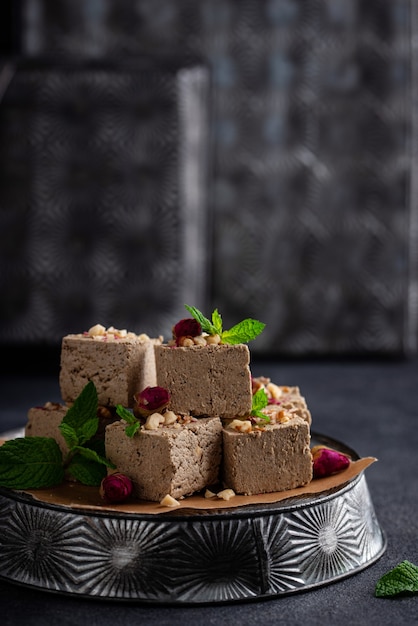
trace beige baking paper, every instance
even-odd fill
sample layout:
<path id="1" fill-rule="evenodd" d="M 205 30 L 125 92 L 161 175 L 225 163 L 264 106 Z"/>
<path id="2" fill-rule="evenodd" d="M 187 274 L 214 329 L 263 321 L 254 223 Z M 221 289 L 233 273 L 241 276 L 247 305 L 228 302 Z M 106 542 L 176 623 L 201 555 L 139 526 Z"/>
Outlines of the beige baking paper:
<path id="1" fill-rule="evenodd" d="M 100 497 L 98 488 L 85 486 L 77 483 L 66 483 L 52 489 L 25 490 L 25 492 L 33 496 L 36 500 L 72 508 L 115 512 L 140 515 L 145 514 L 162 514 L 180 510 L 189 511 L 197 510 L 209 512 L 214 510 L 277 503 L 290 498 L 312 496 L 339 488 L 354 478 L 378 459 L 371 457 L 365 457 L 359 460 L 354 461 L 342 472 L 328 477 L 312 480 L 308 485 L 291 490 L 250 496 L 235 495 L 227 501 L 217 497 L 209 498 L 199 495 L 195 495 L 178 500 L 178 504 L 174 507 L 163 506 L 159 503 L 140 501 L 131 501 L 120 504 L 104 504 Z"/>

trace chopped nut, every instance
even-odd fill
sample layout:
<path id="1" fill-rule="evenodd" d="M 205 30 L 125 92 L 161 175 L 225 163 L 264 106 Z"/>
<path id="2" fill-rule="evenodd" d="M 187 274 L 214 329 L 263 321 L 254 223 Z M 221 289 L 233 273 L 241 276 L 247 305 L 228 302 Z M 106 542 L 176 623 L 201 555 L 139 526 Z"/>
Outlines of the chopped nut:
<path id="1" fill-rule="evenodd" d="M 227 428 L 235 430 L 241 432 L 250 432 L 252 429 L 252 424 L 250 420 L 233 419 L 228 425 Z"/>
<path id="2" fill-rule="evenodd" d="M 178 345 L 182 347 L 190 347 L 194 345 L 195 345 L 194 342 L 193 338 L 189 337 L 181 337 L 178 341 Z"/>
<path id="3" fill-rule="evenodd" d="M 290 410 L 283 407 L 283 405 L 269 405 L 264 408 L 262 412 L 267 415 L 270 419 L 270 424 L 279 424 L 286 423 L 292 419 L 294 415 Z"/>
<path id="4" fill-rule="evenodd" d="M 221 491 L 216 494 L 218 498 L 220 498 L 226 501 L 230 500 L 230 499 L 236 495 L 234 491 L 232 489 L 228 488 L 225 489 Z"/>
<path id="5" fill-rule="evenodd" d="M 278 411 L 277 417 L 276 420 L 280 423 L 285 423 L 289 421 L 292 417 L 292 415 L 288 412 L 282 409 L 283 410 Z"/>
<path id="6" fill-rule="evenodd" d="M 206 489 L 204 496 L 204 497 L 208 499 L 216 497 L 216 493 L 215 493 L 208 489 Z"/>
<path id="7" fill-rule="evenodd" d="M 100 324 L 96 324 L 96 325 L 90 328 L 87 334 L 93 337 L 96 336 L 101 336 L 105 335 L 106 331 L 105 327 Z"/>
<path id="8" fill-rule="evenodd" d="M 58 403 L 47 401 L 44 405 L 44 407 L 43 408 L 51 410 L 57 410 L 61 409 L 61 405 Z"/>
<path id="9" fill-rule="evenodd" d="M 138 336 L 141 341 L 147 341 L 151 338 L 145 333 L 142 333 Z M 160 341 L 163 339 L 160 337 L 157 339 Z"/>
<path id="10" fill-rule="evenodd" d="M 207 345 L 208 344 L 217 344 L 221 343 L 221 339 L 218 333 L 214 335 L 208 335 L 206 338 Z"/>
<path id="11" fill-rule="evenodd" d="M 206 346 L 207 344 L 206 338 L 204 336 L 200 335 L 193 338 L 193 340 L 194 344 L 197 345 Z"/>
<path id="12" fill-rule="evenodd" d="M 104 420 L 105 419 L 112 419 L 113 415 L 110 409 L 107 407 L 100 405 L 99 404 L 97 411 L 97 417 L 98 417 Z"/>
<path id="13" fill-rule="evenodd" d="M 270 397 L 276 400 L 280 398 L 283 394 L 282 388 L 281 388 L 277 385 L 273 383 L 269 383 L 266 385 L 266 389 Z"/>
<path id="14" fill-rule="evenodd" d="M 171 507 L 175 507 L 180 505 L 180 501 L 179 503 L 175 498 L 168 494 L 161 500 L 160 505 L 162 506 Z"/>
<path id="15" fill-rule="evenodd" d="M 178 417 L 173 411 L 169 410 L 163 414 L 164 420 L 164 425 L 169 425 L 173 424 L 177 422 Z"/>
<path id="16" fill-rule="evenodd" d="M 164 417 L 162 414 L 158 413 L 154 413 L 149 416 L 148 417 L 143 427 L 147 430 L 156 430 L 159 428 L 160 424 L 164 424 Z"/>

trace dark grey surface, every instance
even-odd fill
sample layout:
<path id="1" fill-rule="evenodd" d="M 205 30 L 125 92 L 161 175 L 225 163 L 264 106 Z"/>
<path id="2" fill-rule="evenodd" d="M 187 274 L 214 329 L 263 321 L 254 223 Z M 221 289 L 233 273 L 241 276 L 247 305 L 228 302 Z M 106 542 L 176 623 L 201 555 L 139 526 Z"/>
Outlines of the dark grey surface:
<path id="1" fill-rule="evenodd" d="M 315 430 L 342 441 L 364 456 L 375 456 L 379 460 L 366 471 L 367 481 L 379 521 L 387 536 L 387 550 L 378 562 L 353 576 L 332 585 L 274 600 L 204 607 L 165 607 L 84 600 L 31 590 L 0 581 L 1 625 L 81 625 L 120 626 L 140 623 L 166 625 L 187 624 L 208 625 L 233 624 L 294 625 L 339 624 L 414 625 L 418 624 L 418 596 L 412 596 L 393 599 L 374 598 L 374 587 L 380 576 L 406 558 L 418 565 L 418 359 L 395 361 L 350 361 L 270 362 L 252 361 L 252 373 L 268 375 L 279 384 L 299 385 L 311 409 Z M 27 407 L 51 400 L 59 400 L 57 375 L 46 377 L 2 377 L 0 384 L 2 403 L 0 414 L 0 430 L 24 426 Z"/>

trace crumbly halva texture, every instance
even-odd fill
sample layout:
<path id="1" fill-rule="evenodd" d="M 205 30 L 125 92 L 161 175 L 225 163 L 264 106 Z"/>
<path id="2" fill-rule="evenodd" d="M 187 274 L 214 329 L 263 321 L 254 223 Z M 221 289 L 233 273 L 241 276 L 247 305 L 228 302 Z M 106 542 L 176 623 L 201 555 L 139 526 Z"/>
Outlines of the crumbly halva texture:
<path id="1" fill-rule="evenodd" d="M 304 402 L 297 399 L 291 400 L 293 401 L 288 400 L 275 404 L 269 404 L 263 409 L 263 413 L 269 416 L 274 421 L 287 421 L 294 417 L 299 417 L 305 421 L 310 425 L 312 420 L 311 418 L 311 414 Z M 285 417 L 285 420 L 276 418 L 281 416 Z"/>
<path id="2" fill-rule="evenodd" d="M 302 418 L 296 416 L 284 423 L 278 423 L 261 429 L 242 432 L 229 428 L 223 428 L 223 448 L 222 479 L 225 486 L 233 489 L 235 493 L 245 495 L 253 495 L 287 490 L 308 484 L 312 479 L 312 458 L 310 450 L 310 431 L 309 424 Z"/>
<path id="3" fill-rule="evenodd" d="M 222 450 L 222 424 L 220 418 L 202 418 L 183 424 L 177 428 L 164 426 L 151 430 L 143 429 L 132 438 L 128 437 L 125 431 L 127 425 L 123 420 L 106 427 L 105 441 L 106 455 L 116 466 L 118 471 L 128 476 L 133 482 L 135 495 L 140 499 L 158 502 L 168 495 L 176 499 L 190 495 L 218 482 Z"/>
<path id="4" fill-rule="evenodd" d="M 232 345 L 220 344 L 216 345 L 181 347 L 172 347 L 165 345 L 155 345 L 154 350 L 155 354 L 157 385 L 168 389 L 170 396 L 169 408 L 177 413 L 188 414 L 195 416 L 216 416 L 226 419 L 250 414 L 252 406 L 252 391 L 250 367 L 250 353 L 247 345 L 243 344 Z"/>
<path id="5" fill-rule="evenodd" d="M 60 425 L 70 407 L 59 403 L 51 402 L 47 402 L 41 407 L 33 407 L 29 409 L 27 416 L 27 422 L 25 428 L 25 437 L 33 436 L 48 437 L 55 439 L 61 450 L 64 457 L 66 456 L 69 450 L 65 440 L 59 428 Z M 104 440 L 105 430 L 106 426 L 116 421 L 119 421 L 119 418 L 114 410 L 109 410 L 107 407 L 99 406 L 97 411 L 98 423 L 98 428 L 93 438 L 95 440 Z"/>
<path id="6" fill-rule="evenodd" d="M 59 427 L 68 410 L 68 407 L 58 403 L 47 402 L 43 407 L 33 407 L 28 410 L 27 421 L 25 428 L 25 437 L 33 436 L 54 438 L 59 446 L 64 457 L 69 451 L 65 440 L 59 429 Z"/>
<path id="7" fill-rule="evenodd" d="M 270 378 L 263 376 L 252 378 L 252 388 L 254 393 L 263 387 L 269 399 L 269 410 L 274 411 L 274 406 L 279 407 L 284 410 L 291 412 L 294 416 L 298 416 L 302 418 L 310 424 L 313 421 L 305 399 L 302 395 L 298 386 L 285 386 L 272 383 Z"/>
<path id="8" fill-rule="evenodd" d="M 134 394 L 148 386 L 156 386 L 156 375 L 154 353 L 154 345 L 162 342 L 160 337 L 152 339 L 145 335 L 136 335 L 132 333 L 108 332 L 101 334 L 88 333 L 67 335 L 62 339 L 59 381 L 61 395 L 65 403 L 74 402 L 89 381 L 93 381 L 97 390 L 99 404 L 106 406 L 114 406 L 121 404 L 126 407 L 134 407 Z"/>

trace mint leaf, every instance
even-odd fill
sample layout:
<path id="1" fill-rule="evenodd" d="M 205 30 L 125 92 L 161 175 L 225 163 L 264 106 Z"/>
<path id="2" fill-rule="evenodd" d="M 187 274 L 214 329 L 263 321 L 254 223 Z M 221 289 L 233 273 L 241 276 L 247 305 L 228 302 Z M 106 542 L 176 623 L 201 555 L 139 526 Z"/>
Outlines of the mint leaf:
<path id="1" fill-rule="evenodd" d="M 268 397 L 266 391 L 262 388 L 261 388 L 253 395 L 252 400 L 252 405 L 251 416 L 258 417 L 263 419 L 267 422 L 271 421 L 270 420 L 269 416 L 263 413 L 262 410 L 264 408 L 268 405 Z"/>
<path id="2" fill-rule="evenodd" d="M 89 440 L 96 434 L 99 422 L 97 415 L 98 402 L 97 391 L 93 382 L 88 382 L 72 406 L 68 410 L 59 427 L 70 450 L 64 463 L 60 448 L 53 438 L 39 437 L 28 437 L 18 438 L 5 442 L 0 448 L 0 486 L 16 489 L 31 489 L 52 487 L 64 482 L 65 472 L 85 485 L 99 485 L 102 479 L 107 473 L 107 467 L 115 468 L 114 464 L 105 458 L 104 441 Z"/>
<path id="3" fill-rule="evenodd" d="M 128 437 L 133 438 L 135 434 L 139 431 L 140 431 L 141 425 L 139 421 L 135 424 L 131 424 L 129 425 L 125 428 L 125 432 Z"/>
<path id="4" fill-rule="evenodd" d="M 265 324 L 256 320 L 249 318 L 247 318 L 230 329 L 222 332 L 221 337 L 222 342 L 233 345 L 241 343 L 246 343 L 254 339 L 262 332 L 265 327 Z"/>
<path id="5" fill-rule="evenodd" d="M 217 329 L 199 310 L 194 307 L 189 306 L 185 304 L 185 307 L 191 314 L 200 324 L 202 328 L 202 332 L 206 332 L 210 335 L 214 335 L 218 333 Z"/>
<path id="6" fill-rule="evenodd" d="M 86 447 L 77 446 L 73 451 L 80 455 L 84 458 L 97 463 L 113 469 L 115 468 L 114 464 L 104 457 L 100 455 L 94 450 L 90 448 Z"/>
<path id="7" fill-rule="evenodd" d="M 128 423 L 128 425 L 125 429 L 125 433 L 126 433 L 128 437 L 132 438 L 141 428 L 141 424 L 139 420 L 127 409 L 121 405 L 117 405 L 116 412 L 122 419 Z"/>
<path id="8" fill-rule="evenodd" d="M 265 328 L 265 324 L 254 319 L 248 318 L 237 324 L 229 330 L 222 331 L 222 318 L 216 308 L 212 314 L 212 322 L 208 319 L 196 308 L 185 304 L 185 307 L 200 324 L 203 332 L 213 335 L 219 334 L 221 338 L 221 342 L 232 345 L 243 343 L 247 343 L 257 337 Z"/>
<path id="9" fill-rule="evenodd" d="M 214 329 L 215 327 L 216 333 L 214 334 L 218 334 L 221 335 L 222 333 L 222 319 L 218 311 L 218 309 L 215 309 L 212 314 L 212 322 Z"/>
<path id="10" fill-rule="evenodd" d="M 59 427 L 70 450 L 76 445 L 82 445 L 88 441 L 96 434 L 99 424 L 99 420 L 97 416 L 98 402 L 97 390 L 93 382 L 89 381 L 76 399 L 74 403 L 68 410 Z"/>
<path id="11" fill-rule="evenodd" d="M 406 593 L 418 593 L 418 566 L 415 565 L 407 560 L 405 560 L 388 572 L 379 579 L 375 588 L 375 597 L 388 597 Z"/>
<path id="12" fill-rule="evenodd" d="M 74 428 L 68 424 L 61 422 L 59 429 L 64 438 L 67 445 L 70 450 L 79 444 L 79 439 L 76 432 Z"/>
<path id="13" fill-rule="evenodd" d="M 116 412 L 118 416 L 129 424 L 134 424 L 138 422 L 139 421 L 136 417 L 132 412 L 121 405 L 119 404 L 116 408 Z"/>
<path id="14" fill-rule="evenodd" d="M 43 437 L 25 437 L 6 441 L 0 448 L 0 486 L 15 489 L 34 489 L 44 487 L 50 487 L 60 484 L 64 478 L 62 455 L 60 448 L 54 439 Z"/>
<path id="15" fill-rule="evenodd" d="M 89 459 L 77 452 L 72 459 L 67 468 L 67 473 L 72 477 L 85 485 L 92 486 L 99 486 L 104 477 L 108 474 L 105 465 Z"/>

